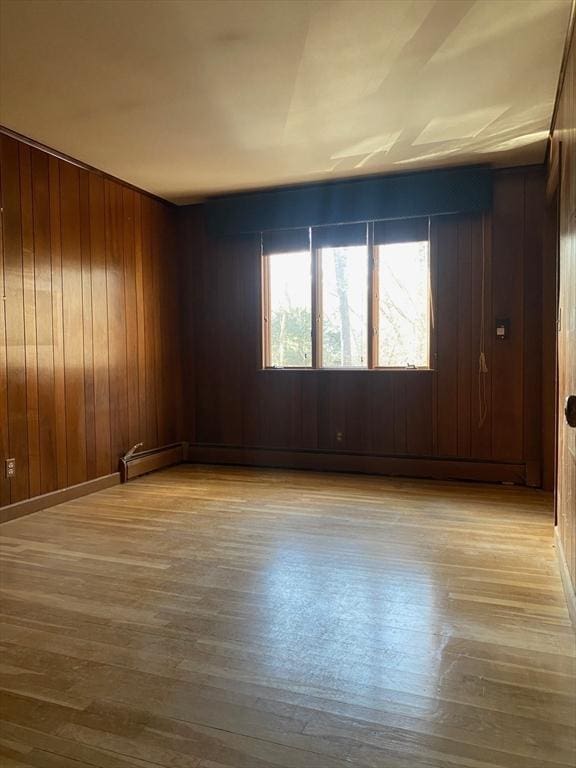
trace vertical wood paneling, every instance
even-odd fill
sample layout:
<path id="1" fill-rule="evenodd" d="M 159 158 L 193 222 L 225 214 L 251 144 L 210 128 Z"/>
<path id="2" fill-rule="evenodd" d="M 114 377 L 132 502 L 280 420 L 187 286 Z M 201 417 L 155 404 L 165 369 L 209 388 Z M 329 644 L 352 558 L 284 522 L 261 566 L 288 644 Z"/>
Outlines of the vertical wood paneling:
<path id="1" fill-rule="evenodd" d="M 110 364 L 109 370 L 110 392 L 112 462 L 114 466 L 129 447 L 128 418 L 126 321 L 124 281 L 122 189 L 114 182 L 105 179 L 104 185 L 106 210 L 106 265 L 109 356 Z"/>
<path id="2" fill-rule="evenodd" d="M 97 478 L 96 467 L 96 442 L 94 368 L 92 285 L 90 210 L 89 173 L 80 170 L 79 178 L 81 261 L 83 332 L 84 376 L 85 425 L 86 443 L 86 475 L 88 479 Z"/>
<path id="3" fill-rule="evenodd" d="M 1 165 L 6 326 L 0 326 L 0 339 L 4 340 L 0 364 L 6 368 L 5 389 L 0 385 L 0 414 L 6 413 L 0 438 L 3 455 L 17 456 L 17 478 L 0 484 L 2 504 L 114 471 L 120 454 L 140 440 L 148 447 L 183 438 L 219 444 L 472 459 L 540 462 L 540 440 L 525 408 L 537 400 L 528 377 L 538 329 L 528 310 L 540 296 L 534 268 L 524 261 L 536 257 L 540 224 L 534 172 L 515 171 L 496 174 L 494 208 L 483 229 L 481 217 L 444 216 L 436 222 L 435 242 L 438 269 L 436 313 L 438 356 L 434 372 L 296 373 L 259 371 L 259 258 L 256 237 L 244 235 L 217 242 L 206 240 L 197 208 L 194 236 L 187 240 L 185 259 L 194 263 L 186 281 L 180 271 L 175 215 L 171 208 L 113 182 L 2 137 Z M 477 368 L 479 345 L 482 254 L 486 255 L 486 315 L 489 415 L 484 427 L 478 427 Z M 497 347 L 493 340 L 494 318 L 512 318 L 511 344 Z M 181 317 L 195 326 L 181 333 Z M 182 407 L 182 375 L 188 407 Z"/>
<path id="4" fill-rule="evenodd" d="M 152 247 L 152 201 L 147 198 L 142 198 L 142 236 L 144 295 L 144 303 L 145 307 L 144 322 L 146 369 L 146 377 L 145 386 L 147 406 L 145 417 L 144 436 L 145 447 L 149 447 L 158 444 L 156 381 L 156 375 L 154 363 L 156 356 L 155 335 L 154 331 L 155 323 L 155 294 Z"/>
<path id="5" fill-rule="evenodd" d="M 160 299 L 159 308 L 160 308 L 158 328 L 159 332 L 160 378 L 159 418 L 161 442 L 170 443 L 173 432 L 173 417 L 174 411 L 169 401 L 169 391 L 172 377 L 175 381 L 178 374 L 172 352 L 172 336 L 169 331 L 172 321 L 172 302 L 168 293 L 172 278 L 170 267 L 167 263 L 165 266 L 157 271 L 158 279 L 158 288 Z M 164 264 L 166 251 L 170 236 L 168 223 L 162 213 L 162 207 L 157 205 L 159 244 L 157 263 Z M 166 371 L 170 371 L 170 376 L 165 375 Z"/>
<path id="6" fill-rule="evenodd" d="M 61 221 L 60 198 L 60 163 L 55 157 L 49 157 L 50 219 L 52 284 L 52 307 L 53 339 L 52 343 L 54 376 L 54 388 L 56 447 L 57 489 L 68 486 L 67 457 L 66 410 L 64 341 L 62 281 Z"/>
<path id="7" fill-rule="evenodd" d="M 131 447 L 139 441 L 139 388 L 138 365 L 138 340 L 136 288 L 134 199 L 136 193 L 126 188 L 121 190 L 123 219 L 124 285 L 125 321 L 126 337 L 126 372 L 129 391 L 128 402 L 128 442 Z"/>
<path id="8" fill-rule="evenodd" d="M 181 332 L 175 334 L 171 329 L 180 327 L 180 317 L 178 303 L 173 297 L 174 290 L 180 290 L 178 254 L 176 238 L 176 220 L 164 206 L 156 202 L 157 259 L 155 258 L 157 287 L 159 297 L 157 330 L 158 386 L 159 396 L 157 400 L 160 442 L 167 444 L 174 441 L 176 435 L 182 424 L 182 416 L 180 408 L 180 398 L 176 398 L 172 403 L 172 390 L 181 386 L 181 372 L 180 368 L 181 350 L 184 351 Z"/>
<path id="9" fill-rule="evenodd" d="M 556 170 L 554 183 L 555 191 L 547 198 L 544 230 L 542 260 L 542 420 L 542 486 L 545 490 L 553 491 L 556 483 L 556 453 L 557 347 L 558 255 L 558 221 L 559 203 L 557 194 L 559 179 Z"/>
<path id="10" fill-rule="evenodd" d="M 180 361 L 181 389 L 183 395 L 183 410 L 181 415 L 183 432 L 192 443 L 196 438 L 196 412 L 195 401 L 196 379 L 194 373 L 194 362 L 192 358 L 195 351 L 195 330 L 193 321 L 195 296 L 196 269 L 202 258 L 203 244 L 202 219 L 196 216 L 186 219 L 175 212 L 176 234 L 178 250 L 177 272 L 180 289 L 180 314 L 179 323 L 181 330 L 181 341 L 180 348 L 182 352 Z M 194 260 L 190 257 L 194 252 Z M 187 400 L 184 406 L 184 396 Z"/>
<path id="11" fill-rule="evenodd" d="M 146 406 L 147 402 L 146 391 L 146 362 L 145 339 L 145 312 L 143 270 L 143 246 L 142 223 L 142 199 L 141 195 L 134 195 L 134 270 L 135 292 L 135 310 L 137 326 L 137 350 L 138 408 L 139 441 L 145 439 L 145 432 L 142 427 L 145 423 Z"/>
<path id="12" fill-rule="evenodd" d="M 118 457 L 135 442 L 144 441 L 149 448 L 158 445 L 158 435 L 171 441 L 183 439 L 179 320 L 179 285 L 173 209 L 141 194 L 2 135 L 0 171 L 2 209 L 1 253 L 2 301 L 0 316 L 0 505 L 5 505 L 116 471 Z M 4 478 L 4 458 L 16 457 L 16 477 L 10 481 Z"/>
<path id="13" fill-rule="evenodd" d="M 6 310 L 6 298 L 4 252 L 4 232 L 2 207 L 4 203 L 4 198 L 2 194 L 2 165 L 0 161 L 0 303 L 0 427 L 0 449 L 2 457 L 7 457 L 10 449 L 9 440 L 8 399 L 7 368 Z M 0 507 L 10 503 L 10 481 L 5 477 L 5 473 L 0 469 Z M 0 159 L 3 151 L 0 145 Z"/>
<path id="14" fill-rule="evenodd" d="M 542 186 L 542 172 L 537 169 L 517 169 L 494 174 L 494 210 L 483 214 L 439 216 L 433 219 L 432 242 L 434 269 L 436 358 L 432 372 L 301 372 L 259 371 L 260 329 L 258 239 L 244 234 L 211 239 L 202 229 L 202 206 L 181 210 L 189 273 L 186 279 L 194 285 L 193 307 L 187 316 L 189 338 L 193 338 L 193 373 L 185 372 L 185 395 L 193 400 L 194 427 L 186 433 L 192 442 L 259 448 L 314 449 L 394 456 L 449 458 L 470 461 L 496 461 L 523 464 L 535 460 L 530 472 L 537 472 L 542 448 L 527 408 L 539 398 L 537 387 L 533 389 L 530 372 L 539 362 L 538 311 L 525 323 L 531 304 L 539 302 L 538 253 L 542 223 L 542 203 L 536 191 Z M 485 336 L 487 419 L 480 426 L 479 365 L 482 312 Z M 511 339 L 498 346 L 494 339 L 496 317 L 511 318 Z M 525 187 L 536 192 L 526 198 Z M 482 273 L 486 290 L 482 299 Z M 525 425 L 531 436 L 525 439 Z"/>
<path id="15" fill-rule="evenodd" d="M 15 478 L 11 480 L 11 501 L 19 501 L 29 497 L 28 446 L 25 334 L 23 277 L 22 234 L 19 159 L 19 147 L 16 141 L 3 136 L 1 142 L 3 226 L 4 234 L 4 266 L 5 288 L 7 382 L 9 450 L 11 457 L 15 458 L 18 470 Z"/>
<path id="16" fill-rule="evenodd" d="M 542 278 L 542 266 L 545 199 L 543 178 L 527 178 L 525 183 L 524 248 L 524 311 L 523 352 L 524 365 L 523 388 L 523 432 L 524 440 L 523 453 L 526 460 L 529 484 L 539 486 L 541 482 L 540 456 L 542 439 L 541 397 L 542 389 L 542 302 L 543 295 Z"/>
<path id="17" fill-rule="evenodd" d="M 345 372 L 327 372 L 320 382 L 321 394 L 318 407 L 319 429 L 319 447 L 343 451 L 362 451 L 371 441 L 370 401 L 368 397 L 370 374 L 363 373 L 356 375 Z"/>
<path id="18" fill-rule="evenodd" d="M 319 383 L 317 377 L 300 377 L 300 398 L 301 408 L 298 415 L 301 435 L 301 440 L 300 444 L 304 449 L 313 450 L 319 448 L 318 420 Z M 373 430 L 375 421 L 373 412 L 370 415 L 370 426 Z M 367 402 L 371 405 L 374 401 L 373 397 L 369 397 Z M 259 357 L 260 353 L 259 347 L 256 351 Z M 256 282 L 256 287 L 260 284 Z"/>
<path id="19" fill-rule="evenodd" d="M 150 314 L 150 358 L 155 361 L 159 360 L 161 353 L 160 339 L 161 331 L 159 319 L 162 309 L 161 305 L 162 299 L 160 282 L 163 269 L 159 263 L 160 256 L 158 223 L 159 225 L 157 206 L 155 201 L 150 201 L 150 250 L 149 275 L 151 288 L 156 298 L 150 304 L 147 310 Z M 155 441 L 163 443 L 163 426 L 161 417 L 162 407 L 162 367 L 154 363 L 150 369 L 151 378 L 153 383 L 155 405 L 153 414 Z"/>
<path id="20" fill-rule="evenodd" d="M 184 331 L 184 306 L 189 313 L 190 298 L 186 295 L 181 243 L 176 210 L 164 206 L 160 209 L 165 234 L 162 260 L 166 267 L 167 278 L 165 282 L 166 303 L 167 307 L 165 327 L 165 337 L 168 341 L 170 354 L 167 366 L 172 372 L 172 378 L 165 377 L 165 399 L 170 426 L 170 430 L 166 442 L 171 443 L 182 439 L 185 434 L 185 421 L 183 397 L 183 362 L 184 356 L 191 358 L 192 350 L 187 344 L 187 339 Z"/>
<path id="21" fill-rule="evenodd" d="M 107 309 L 108 304 L 106 260 L 106 225 L 104 183 L 103 179 L 91 174 L 89 180 L 90 225 L 91 241 L 91 287 L 93 314 L 93 344 L 94 378 L 96 475 L 100 476 L 110 473 L 114 468 L 111 450 L 110 406 L 110 389 L 109 374 L 110 366 L 108 322 Z"/>
<path id="22" fill-rule="evenodd" d="M 523 458 L 524 396 L 523 381 L 524 345 L 524 269 L 525 177 L 517 173 L 504 173 L 494 191 L 493 218 L 493 248 L 495 256 L 492 262 L 492 298 L 494 319 L 508 319 L 510 323 L 510 334 L 507 340 L 494 342 L 492 354 L 492 397 L 491 406 L 492 428 L 492 450 L 494 458 L 500 460 L 515 461 Z"/>
<path id="23" fill-rule="evenodd" d="M 471 455 L 480 459 L 490 459 L 492 455 L 492 430 L 490 409 L 492 386 L 492 350 L 494 342 L 491 287 L 492 281 L 491 263 L 492 259 L 491 216 L 487 214 L 473 218 L 472 229 L 472 284 L 473 288 L 471 297 L 472 333 L 471 349 L 472 353 L 471 416 Z M 484 330 L 484 352 L 487 365 L 487 373 L 479 375 L 482 329 Z M 481 423 L 484 399 L 488 407 L 485 420 Z"/>
<path id="24" fill-rule="evenodd" d="M 370 410 L 369 416 L 371 428 L 371 441 L 370 448 L 374 453 L 386 455 L 394 453 L 394 413 L 393 382 L 389 376 L 370 376 L 369 381 L 368 403 Z"/>
<path id="25" fill-rule="evenodd" d="M 436 308 L 436 337 L 437 359 L 436 363 L 437 387 L 437 448 L 439 456 L 450 457 L 458 455 L 458 347 L 460 307 L 461 300 L 467 300 L 459 295 L 458 274 L 458 218 L 452 216 L 440 217 L 433 225 L 435 229 L 436 254 L 438 281 Z"/>
<path id="26" fill-rule="evenodd" d="M 394 435 L 394 454 L 405 455 L 407 452 L 407 429 L 406 406 L 406 381 L 404 373 L 391 373 L 393 396 L 393 413 Z"/>
<path id="27" fill-rule="evenodd" d="M 62 280 L 62 294 L 66 419 L 67 470 L 67 485 L 73 485 L 83 481 L 87 478 L 86 441 L 85 378 L 84 363 L 82 285 L 82 260 L 80 230 L 80 205 L 79 170 L 70 164 L 62 163 L 60 169 L 60 204 L 61 226 Z"/>
<path id="28" fill-rule="evenodd" d="M 573 30 L 564 81 L 560 96 L 558 114 L 553 136 L 555 154 L 560 154 L 559 235 L 559 303 L 560 323 L 558 333 L 558 449 L 557 504 L 558 534 L 574 592 L 576 592 L 576 430 L 568 425 L 563 413 L 566 399 L 570 395 L 576 395 L 576 47 Z"/>
<path id="29" fill-rule="evenodd" d="M 421 456 L 431 456 L 433 448 L 433 376 L 420 373 L 406 372 L 406 455 Z"/>
<path id="30" fill-rule="evenodd" d="M 35 273 L 35 253 L 30 148 L 20 143 L 19 150 L 22 240 L 23 302 L 25 338 L 26 386 L 26 403 L 27 413 L 29 492 L 30 496 L 39 495 L 41 491 L 40 447 L 39 436 L 38 374 L 37 349 Z"/>
<path id="31" fill-rule="evenodd" d="M 458 288 L 457 359 L 458 372 L 457 379 L 458 394 L 457 399 L 457 455 L 461 457 L 471 457 L 471 400 L 473 391 L 472 368 L 473 351 L 472 344 L 472 315 L 470 311 L 473 291 L 472 282 L 472 217 L 461 217 L 458 224 L 457 269 Z"/>
<path id="32" fill-rule="evenodd" d="M 35 306 L 37 321 L 36 331 L 38 378 L 38 398 L 41 493 L 46 493 L 56 490 L 58 486 L 56 436 L 56 426 L 57 418 L 55 402 L 53 337 L 52 276 L 51 251 L 49 170 L 48 159 L 45 153 L 32 149 L 31 154 L 34 240 L 35 262 Z"/>

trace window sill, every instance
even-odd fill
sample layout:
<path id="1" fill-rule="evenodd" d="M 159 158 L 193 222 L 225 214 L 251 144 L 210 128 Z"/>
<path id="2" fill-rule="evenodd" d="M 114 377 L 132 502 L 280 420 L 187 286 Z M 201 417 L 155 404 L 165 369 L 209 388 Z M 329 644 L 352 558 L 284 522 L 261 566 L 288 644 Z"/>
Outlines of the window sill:
<path id="1" fill-rule="evenodd" d="M 393 367 L 363 368 L 341 368 L 335 367 L 331 368 L 325 367 L 320 368 L 304 367 L 261 367 L 258 372 L 281 372 L 330 373 L 396 373 L 400 372 L 415 373 L 428 373 L 435 372 L 436 368 L 428 367 L 424 368 L 410 367 Z"/>

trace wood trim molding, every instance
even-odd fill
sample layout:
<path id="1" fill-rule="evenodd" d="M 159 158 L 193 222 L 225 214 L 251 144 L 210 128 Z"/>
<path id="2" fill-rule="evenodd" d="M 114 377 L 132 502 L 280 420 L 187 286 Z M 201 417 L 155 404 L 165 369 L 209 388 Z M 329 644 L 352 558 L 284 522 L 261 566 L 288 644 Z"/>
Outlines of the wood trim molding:
<path id="1" fill-rule="evenodd" d="M 184 442 L 161 447 L 137 453 L 127 457 L 121 457 L 119 469 L 122 484 L 144 474 L 183 462 L 185 458 L 186 451 Z"/>
<path id="2" fill-rule="evenodd" d="M 554 104 L 549 133 L 550 137 L 554 134 L 561 96 L 562 92 L 568 64 L 571 46 L 574 40 L 574 33 L 576 22 L 576 0 L 571 0 L 571 5 L 570 12 L 564 45 Z M 549 161 L 549 156 L 551 144 L 549 137 L 545 161 L 546 165 Z"/>
<path id="3" fill-rule="evenodd" d="M 549 160 L 546 184 L 546 197 L 549 205 L 551 200 L 553 200 L 559 189 L 560 183 L 560 174 L 562 147 L 562 141 L 553 140 L 550 144 Z"/>
<path id="4" fill-rule="evenodd" d="M 526 481 L 526 469 L 524 464 L 398 456 L 386 456 L 357 453 L 343 453 L 331 451 L 312 451 L 230 446 L 191 443 L 188 448 L 188 461 L 194 463 L 238 465 L 360 473 L 421 478 L 465 480 L 485 482 L 504 482 L 524 485 Z"/>
<path id="5" fill-rule="evenodd" d="M 120 473 L 113 473 L 56 491 L 38 496 L 0 508 L 0 523 L 4 523 L 17 518 L 84 496 L 116 485 L 120 483 Z"/>
<path id="6" fill-rule="evenodd" d="M 175 204 L 148 191 L 138 187 L 124 180 L 103 171 L 95 167 L 76 159 L 42 143 L 28 137 L 0 124 L 0 134 L 3 134 L 36 149 L 40 150 L 62 161 L 99 176 L 117 183 L 140 194 L 144 195 L 165 205 L 176 208 Z"/>
<path id="7" fill-rule="evenodd" d="M 559 569 L 564 591 L 569 614 L 574 627 L 576 630 L 576 594 L 570 578 L 568 567 L 557 526 L 554 526 L 554 541 L 558 562 Z"/>

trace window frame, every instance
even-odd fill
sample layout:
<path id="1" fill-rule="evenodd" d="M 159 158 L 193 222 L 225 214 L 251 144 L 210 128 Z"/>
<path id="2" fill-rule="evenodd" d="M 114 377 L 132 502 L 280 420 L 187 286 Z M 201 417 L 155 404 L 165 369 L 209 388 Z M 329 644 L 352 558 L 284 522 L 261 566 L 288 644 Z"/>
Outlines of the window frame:
<path id="1" fill-rule="evenodd" d="M 270 274 L 269 257 L 274 254 L 264 252 L 261 239 L 260 265 L 261 271 L 261 371 L 293 371 L 314 372 L 325 371 L 345 373 L 350 372 L 430 372 L 436 369 L 437 350 L 436 345 L 435 310 L 436 285 L 437 279 L 435 239 L 432 218 L 429 222 L 428 235 L 428 311 L 429 315 L 428 366 L 378 366 L 379 344 L 379 260 L 378 245 L 374 245 L 374 221 L 368 222 L 366 247 L 368 264 L 367 299 L 368 336 L 367 363 L 366 367 L 322 367 L 322 277 L 320 247 L 313 247 L 310 237 L 311 291 L 311 366 L 287 366 L 281 367 L 271 365 L 270 300 Z"/>

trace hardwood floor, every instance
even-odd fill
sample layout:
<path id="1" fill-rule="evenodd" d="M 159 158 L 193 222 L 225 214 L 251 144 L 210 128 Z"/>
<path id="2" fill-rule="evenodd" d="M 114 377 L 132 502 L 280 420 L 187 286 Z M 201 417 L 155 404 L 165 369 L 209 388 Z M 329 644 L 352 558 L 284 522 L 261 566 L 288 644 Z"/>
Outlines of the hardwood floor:
<path id="1" fill-rule="evenodd" d="M 525 489 L 354 476 L 182 465 L 0 526 L 2 548 L 1 713 L 0 765 L 51 768 L 154 768 L 357 768 L 555 768 L 574 765 L 576 741 L 576 649 L 555 560 L 548 496 Z"/>

